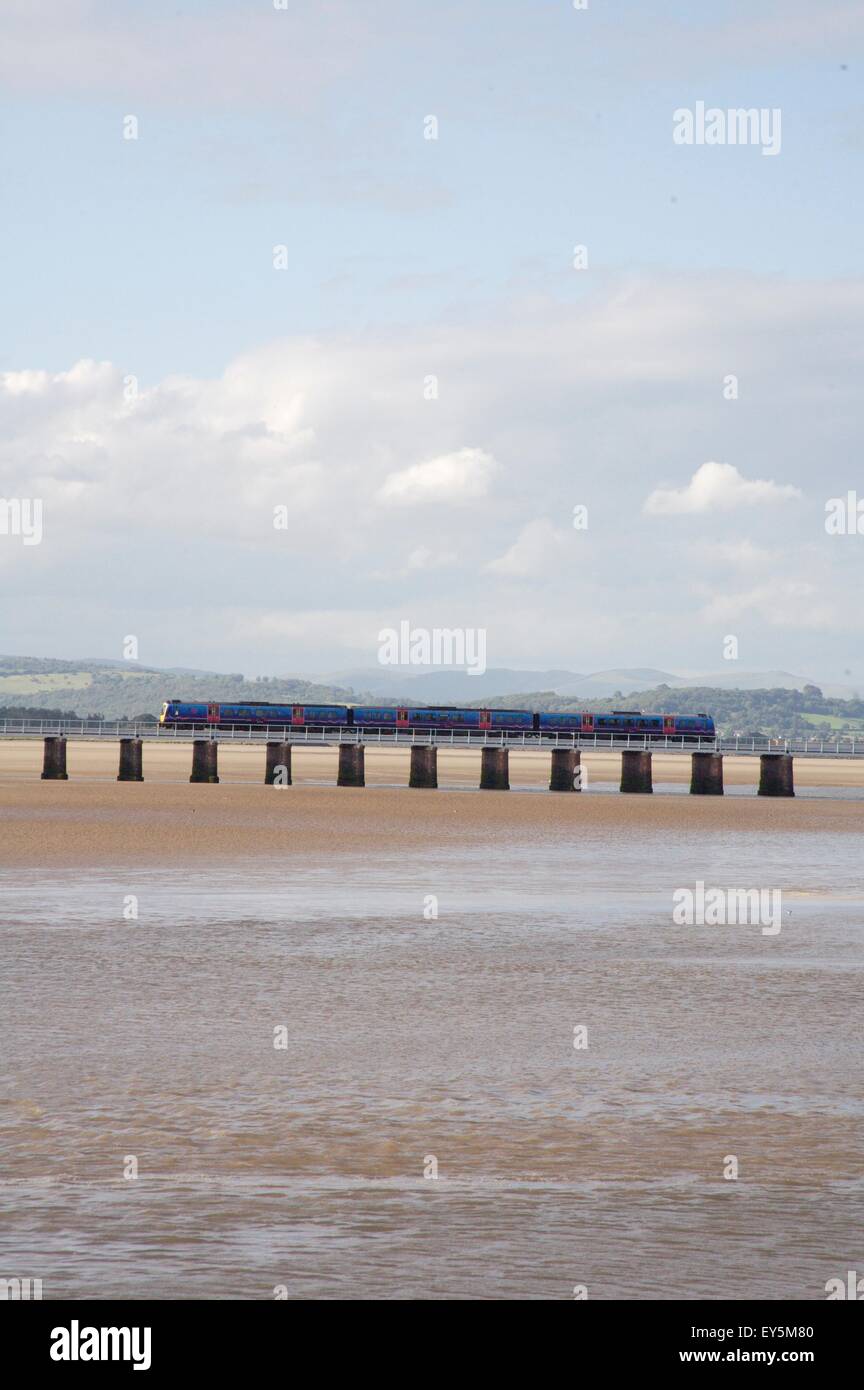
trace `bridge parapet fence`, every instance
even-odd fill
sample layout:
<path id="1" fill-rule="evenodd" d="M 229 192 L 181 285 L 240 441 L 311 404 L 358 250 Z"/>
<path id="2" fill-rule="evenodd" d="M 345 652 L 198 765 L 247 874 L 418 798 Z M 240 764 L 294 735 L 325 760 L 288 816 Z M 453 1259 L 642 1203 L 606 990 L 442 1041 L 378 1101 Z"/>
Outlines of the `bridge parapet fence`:
<path id="1" fill-rule="evenodd" d="M 736 736 L 710 739 L 667 736 L 628 735 L 623 737 L 555 732 L 468 730 L 400 730 L 362 729 L 354 726 L 321 728 L 302 726 L 195 725 L 176 727 L 118 721 L 0 719 L 0 739 L 60 737 L 87 740 L 134 738 L 148 740 L 185 742 L 197 739 L 212 739 L 221 743 L 256 744 L 276 740 L 311 746 L 330 746 L 341 743 L 360 743 L 392 748 L 416 745 L 461 748 L 503 747 L 515 750 L 567 748 L 602 751 L 634 750 L 679 753 L 702 751 L 731 755 L 786 754 L 802 757 L 864 758 L 864 738 L 830 740 L 805 738 L 761 739 Z"/>

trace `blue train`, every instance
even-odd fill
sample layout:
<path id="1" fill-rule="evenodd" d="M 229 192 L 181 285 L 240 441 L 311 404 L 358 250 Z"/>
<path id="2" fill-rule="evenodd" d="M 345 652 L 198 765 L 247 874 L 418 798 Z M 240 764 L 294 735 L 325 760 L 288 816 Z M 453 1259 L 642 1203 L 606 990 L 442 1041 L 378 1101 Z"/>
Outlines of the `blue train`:
<path id="1" fill-rule="evenodd" d="M 715 738 L 714 718 L 702 713 L 695 715 L 645 714 L 639 711 L 538 713 L 527 710 L 471 709 L 444 706 L 412 708 L 408 707 L 331 704 L 219 703 L 189 703 L 172 699 L 163 705 L 159 723 L 169 727 L 200 725 L 303 727 L 315 730 L 344 727 L 359 727 L 377 731 L 429 730 L 581 734 L 606 738 L 635 735 L 661 739 L 671 737 L 694 741 Z"/>

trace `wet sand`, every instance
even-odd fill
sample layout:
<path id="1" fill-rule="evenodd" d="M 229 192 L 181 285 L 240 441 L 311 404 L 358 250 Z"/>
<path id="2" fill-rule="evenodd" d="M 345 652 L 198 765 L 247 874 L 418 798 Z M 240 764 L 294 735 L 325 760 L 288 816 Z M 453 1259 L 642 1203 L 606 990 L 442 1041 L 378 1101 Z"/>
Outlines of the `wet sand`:
<path id="1" fill-rule="evenodd" d="M 373 854 L 380 845 L 414 854 L 443 839 L 474 846 L 512 836 L 569 843 L 604 829 L 614 835 L 742 832 L 753 834 L 821 832 L 860 835 L 864 826 L 864 802 L 838 799 L 769 799 L 756 796 L 692 797 L 688 795 L 644 796 L 595 791 L 575 794 L 425 790 L 370 785 L 362 789 L 314 785 L 299 780 L 290 787 L 251 786 L 241 781 L 199 786 L 169 781 L 126 784 L 83 778 L 63 783 L 20 780 L 0 782 L 0 864 L 89 865 L 128 861 L 158 863 L 304 855 L 332 844 Z"/>
<path id="2" fill-rule="evenodd" d="M 688 796 L 689 758 L 656 758 L 657 796 L 626 796 L 596 786 L 617 779 L 618 756 L 588 756 L 589 791 L 568 796 L 547 792 L 549 755 L 512 755 L 513 792 L 477 792 L 478 753 L 441 754 L 439 791 L 407 789 L 408 754 L 368 751 L 366 789 L 335 787 L 336 750 L 296 751 L 293 787 L 263 786 L 263 748 L 220 748 L 220 785 L 189 785 L 190 747 L 145 747 L 145 783 L 116 783 L 116 745 L 69 745 L 70 782 L 40 782 L 41 744 L 0 744 L 0 1017 L 5 1053 L 0 1088 L 0 1265 L 44 1279 L 45 1297 L 271 1299 L 278 1284 L 293 1298 L 570 1298 L 577 1281 L 595 1298 L 824 1299 L 825 1280 L 864 1265 L 860 1021 L 862 961 L 861 800 L 849 799 L 852 781 L 791 800 L 756 797 L 757 758 L 725 769 L 750 781 L 722 799 Z M 696 881 L 783 890 L 782 928 L 681 926 L 672 919 L 673 892 Z M 799 764 L 797 778 L 862 775 L 856 764 Z M 730 1154 L 741 1163 L 737 1181 L 723 1175 Z M 574 1047 L 575 1026 L 587 1028 L 587 1047 Z"/>

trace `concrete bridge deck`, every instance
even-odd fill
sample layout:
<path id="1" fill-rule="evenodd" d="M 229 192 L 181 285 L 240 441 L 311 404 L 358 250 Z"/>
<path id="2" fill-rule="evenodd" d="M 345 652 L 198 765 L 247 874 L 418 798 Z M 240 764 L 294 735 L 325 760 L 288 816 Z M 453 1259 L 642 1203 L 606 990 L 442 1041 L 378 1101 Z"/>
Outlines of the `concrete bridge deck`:
<path id="1" fill-rule="evenodd" d="M 640 751 L 687 754 L 697 751 L 743 756 L 757 756 L 769 753 L 792 755 L 796 758 L 864 759 L 864 738 L 829 740 L 814 738 L 751 739 L 739 737 L 694 740 L 678 737 L 580 735 L 554 733 L 436 730 L 432 731 L 398 730 L 377 731 L 349 726 L 324 730 L 299 726 L 222 726 L 206 724 L 176 728 L 143 723 L 76 720 L 26 720 L 0 719 L 0 739 L 14 740 L 59 737 L 71 740 L 101 740 L 140 739 L 148 741 L 190 742 L 207 738 L 219 742 L 259 745 L 274 741 L 313 746 L 360 744 L 387 747 L 507 748 L 514 751 L 566 749 L 608 751 Z"/>

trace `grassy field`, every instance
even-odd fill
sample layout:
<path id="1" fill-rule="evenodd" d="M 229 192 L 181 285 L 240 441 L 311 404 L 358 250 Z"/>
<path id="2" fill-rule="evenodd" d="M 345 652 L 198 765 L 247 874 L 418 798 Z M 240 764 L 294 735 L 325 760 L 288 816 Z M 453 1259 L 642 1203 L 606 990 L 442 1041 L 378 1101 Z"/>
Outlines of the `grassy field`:
<path id="1" fill-rule="evenodd" d="M 11 697 L 89 689 L 95 685 L 94 673 L 83 670 L 74 672 L 46 673 L 33 673 L 19 672 L 0 676 L 0 705 L 11 702 Z M 113 669 L 103 674 L 103 679 L 133 681 L 152 679 L 150 673 L 133 670 Z"/>
<path id="2" fill-rule="evenodd" d="M 89 672 L 82 671 L 71 673 L 22 673 L 0 676 L 0 704 L 10 702 L 9 697 L 68 689 L 83 689 L 91 686 L 93 678 Z"/>
<path id="3" fill-rule="evenodd" d="M 833 730 L 848 729 L 854 732 L 864 732 L 864 720 L 850 717 L 845 718 L 824 714 L 803 713 L 800 718 L 815 726 L 827 725 Z"/>

